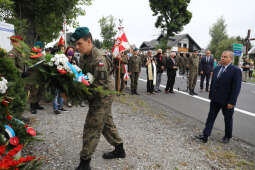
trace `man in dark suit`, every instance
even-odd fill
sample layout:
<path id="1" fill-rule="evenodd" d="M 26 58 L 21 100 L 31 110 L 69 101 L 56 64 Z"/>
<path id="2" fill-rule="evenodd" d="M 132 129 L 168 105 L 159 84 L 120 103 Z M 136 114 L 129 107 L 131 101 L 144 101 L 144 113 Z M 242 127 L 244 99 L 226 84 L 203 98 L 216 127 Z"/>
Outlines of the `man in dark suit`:
<path id="1" fill-rule="evenodd" d="M 168 93 L 174 93 L 173 88 L 175 81 L 176 73 L 178 66 L 177 68 L 177 64 L 175 60 L 176 53 L 175 52 L 171 52 L 170 55 L 170 57 L 166 59 L 166 63 L 167 75 L 168 79 L 167 80 L 167 84 L 165 90 L 166 95 Z"/>
<path id="2" fill-rule="evenodd" d="M 239 93 L 241 88 L 242 74 L 240 69 L 232 64 L 233 56 L 233 52 L 229 51 L 224 51 L 221 57 L 221 61 L 222 65 L 216 67 L 213 73 L 210 89 L 209 96 L 211 100 L 210 104 L 210 108 L 207 120 L 205 126 L 205 128 L 202 135 L 197 136 L 195 137 L 205 143 L 207 142 L 208 138 L 211 134 L 212 129 L 218 113 L 221 109 L 223 113 L 225 125 L 225 135 L 222 140 L 223 143 L 229 143 L 232 136 L 234 108 L 236 104 Z"/>
<path id="3" fill-rule="evenodd" d="M 213 72 L 214 64 L 214 59 L 211 55 L 211 53 L 208 49 L 206 52 L 206 56 L 202 57 L 201 61 L 200 62 L 200 70 L 201 68 L 200 72 L 201 76 L 200 87 L 200 91 L 202 92 L 203 90 L 204 80 L 206 77 L 206 91 L 208 92 L 210 78 Z"/>

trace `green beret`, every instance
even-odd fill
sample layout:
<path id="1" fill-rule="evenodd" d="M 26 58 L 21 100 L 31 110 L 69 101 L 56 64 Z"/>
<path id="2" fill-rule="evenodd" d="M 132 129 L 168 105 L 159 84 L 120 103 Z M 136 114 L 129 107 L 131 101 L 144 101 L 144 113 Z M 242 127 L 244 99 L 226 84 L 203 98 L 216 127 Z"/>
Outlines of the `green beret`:
<path id="1" fill-rule="evenodd" d="M 78 29 L 77 27 L 75 31 L 71 36 L 71 41 L 75 42 L 76 41 L 85 36 L 88 35 L 89 31 L 89 28 L 87 27 L 78 27 Z"/>

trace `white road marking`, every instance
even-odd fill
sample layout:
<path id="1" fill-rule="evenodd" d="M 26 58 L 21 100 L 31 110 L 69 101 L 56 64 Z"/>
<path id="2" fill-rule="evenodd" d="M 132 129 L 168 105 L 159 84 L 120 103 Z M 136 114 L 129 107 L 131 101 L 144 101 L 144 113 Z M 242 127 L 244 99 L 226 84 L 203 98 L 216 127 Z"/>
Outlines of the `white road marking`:
<path id="1" fill-rule="evenodd" d="M 175 89 L 174 90 L 174 91 L 179 93 L 182 94 L 195 98 L 206 102 L 210 102 L 210 100 L 196 95 L 193 96 L 189 95 L 189 93 L 181 91 L 179 91 Z M 250 112 L 245 110 L 240 109 L 236 107 L 235 106 L 235 111 L 237 111 L 244 114 L 254 117 L 255 117 L 255 113 Z M 147 80 L 139 78 L 140 81 L 147 82 Z M 165 88 L 166 88 L 166 86 L 162 85 L 159 86 Z"/>

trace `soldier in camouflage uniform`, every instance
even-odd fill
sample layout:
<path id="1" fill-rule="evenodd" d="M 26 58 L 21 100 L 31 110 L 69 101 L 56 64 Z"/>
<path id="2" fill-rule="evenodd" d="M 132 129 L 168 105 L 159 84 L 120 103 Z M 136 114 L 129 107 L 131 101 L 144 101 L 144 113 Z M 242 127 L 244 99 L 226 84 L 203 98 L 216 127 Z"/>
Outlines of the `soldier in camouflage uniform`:
<path id="1" fill-rule="evenodd" d="M 125 64 L 128 64 L 128 59 L 127 55 L 123 52 L 121 53 L 119 58 L 115 58 L 114 60 L 115 76 L 115 87 L 116 91 L 120 90 L 121 93 L 125 87 L 125 81 L 124 77 L 125 73 Z M 119 90 L 118 87 L 118 83 L 120 83 L 120 88 Z M 120 71 L 120 80 L 118 80 L 119 78 L 119 69 Z M 120 62 L 120 69 L 119 66 L 119 60 Z"/>
<path id="2" fill-rule="evenodd" d="M 187 84 L 186 88 L 187 92 L 189 91 L 189 57 L 190 57 L 188 53 L 184 53 L 183 55 L 184 61 L 184 67 L 186 74 L 187 81 L 186 82 L 186 86 Z"/>
<path id="3" fill-rule="evenodd" d="M 134 54 L 133 56 L 129 58 L 128 65 L 128 71 L 131 77 L 131 93 L 132 95 L 136 94 L 134 95 L 140 95 L 137 92 L 137 88 L 139 75 L 141 71 L 142 64 L 142 60 L 138 54 L 138 50 L 136 47 L 134 50 Z"/>
<path id="4" fill-rule="evenodd" d="M 32 72 L 28 70 L 28 66 L 25 63 L 22 54 L 16 49 L 21 47 L 19 42 L 17 41 L 19 40 L 23 41 L 22 37 L 18 36 L 13 36 L 10 38 L 13 46 L 13 49 L 7 53 L 7 56 L 15 61 L 15 64 L 16 66 L 22 74 L 22 78 L 23 77 L 29 76 L 27 75 L 31 73 Z M 31 111 L 32 114 L 36 114 L 37 113 L 37 109 L 41 110 L 44 109 L 43 107 L 39 105 L 40 97 L 41 96 L 39 87 L 35 87 L 34 85 L 27 85 L 26 83 L 26 90 L 30 91 L 29 92 L 30 111 Z"/>
<path id="5" fill-rule="evenodd" d="M 190 74 L 189 79 L 189 94 L 192 95 L 197 95 L 194 90 L 196 85 L 198 73 L 199 61 L 198 51 L 194 51 L 192 55 L 189 58 L 189 70 Z"/>
<path id="6" fill-rule="evenodd" d="M 123 142 L 119 135 L 119 134 L 113 120 L 111 109 L 113 100 L 113 95 L 108 95 L 106 96 L 98 93 L 94 93 L 94 94 L 88 97 L 89 109 L 84 127 L 83 136 L 83 146 L 80 155 L 81 160 L 79 165 L 76 170 L 91 170 L 90 165 L 91 157 L 95 150 L 100 138 L 101 134 L 102 133 L 106 139 L 111 145 L 115 147 L 114 151 L 102 154 L 104 159 L 125 158 L 125 151 L 123 147 Z M 92 41 L 92 36 L 87 27 L 80 27 L 75 30 L 70 39 L 76 43 L 76 48 L 82 55 L 80 59 L 80 67 L 84 73 L 91 73 L 95 79 L 92 85 L 96 87 L 102 86 L 106 90 L 114 90 L 113 82 L 112 67 L 112 63 L 110 59 L 106 56 L 104 52 L 94 47 Z"/>

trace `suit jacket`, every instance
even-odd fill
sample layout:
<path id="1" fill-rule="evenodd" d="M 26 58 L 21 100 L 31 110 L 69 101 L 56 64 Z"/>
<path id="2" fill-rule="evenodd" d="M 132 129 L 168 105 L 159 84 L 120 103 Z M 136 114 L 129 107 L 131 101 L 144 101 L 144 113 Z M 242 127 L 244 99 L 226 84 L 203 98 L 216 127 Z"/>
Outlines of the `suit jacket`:
<path id="1" fill-rule="evenodd" d="M 231 64 L 230 64 L 221 75 L 218 79 L 217 77 L 219 72 L 221 68 L 221 66 L 217 66 L 214 71 L 213 74 L 210 88 L 209 97 L 212 101 L 220 104 L 225 105 L 229 104 L 236 105 L 237 99 L 240 92 L 241 87 L 242 77 L 241 69 Z"/>
<path id="2" fill-rule="evenodd" d="M 206 60 L 206 56 L 204 56 L 201 58 L 200 65 L 200 71 L 204 71 L 202 72 L 207 73 L 213 72 L 214 66 L 214 59 L 211 55 L 208 63 Z"/>
<path id="3" fill-rule="evenodd" d="M 178 70 L 173 68 L 175 66 L 177 66 L 176 60 L 174 58 L 175 62 L 175 64 L 170 57 L 166 59 L 166 65 L 165 66 L 167 70 L 167 72 L 171 72 L 172 71 L 176 72 Z"/>
<path id="4" fill-rule="evenodd" d="M 163 73 L 163 69 L 162 71 L 161 67 L 164 66 L 165 59 L 163 55 L 162 54 L 157 54 L 153 57 L 156 62 L 157 69 L 157 73 Z M 160 56 L 161 55 L 161 58 Z"/>

